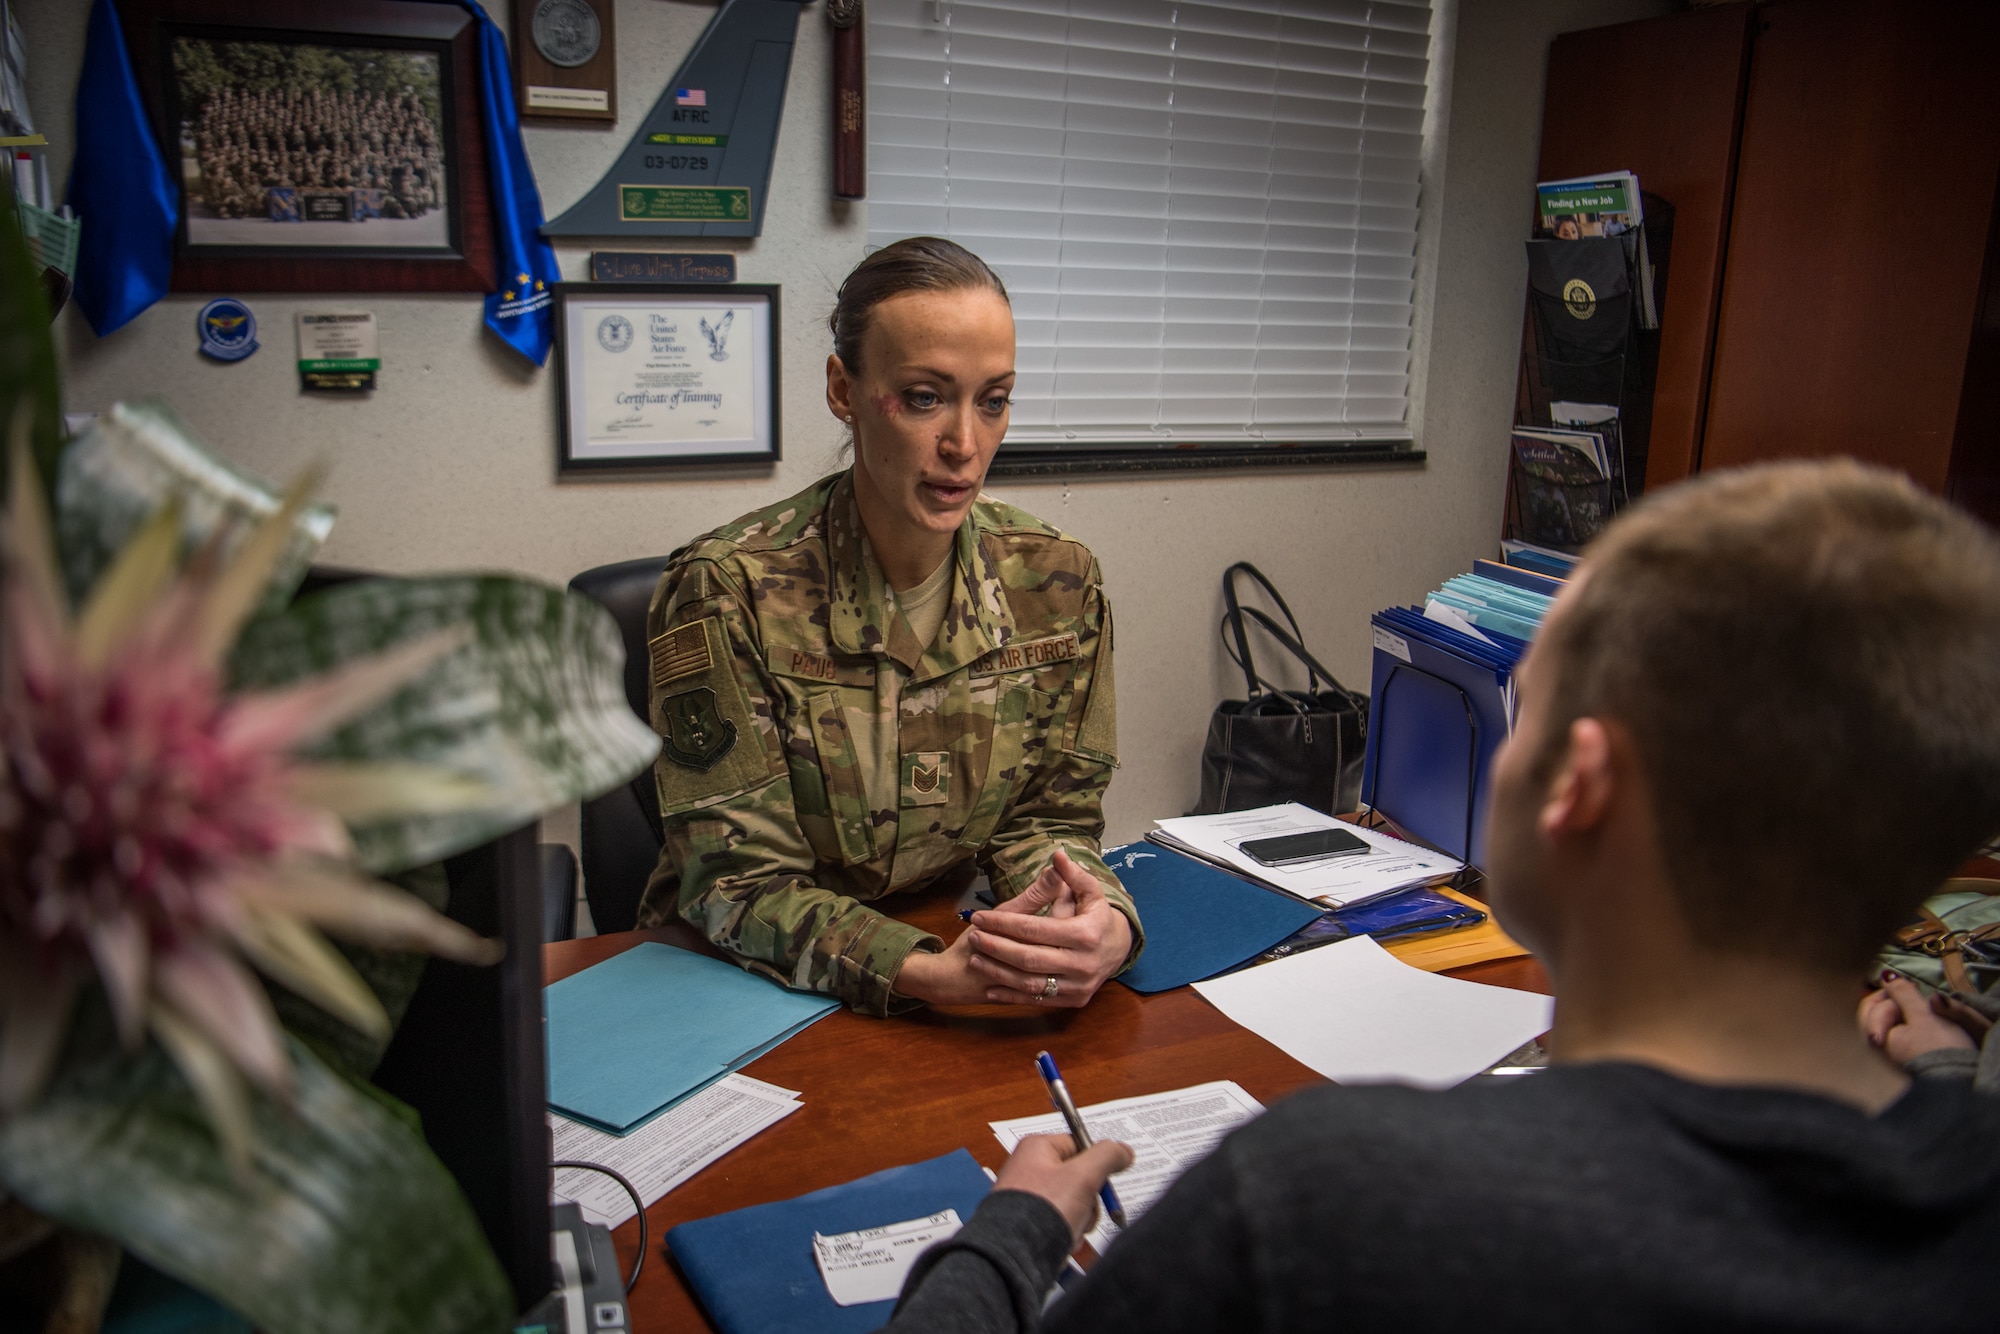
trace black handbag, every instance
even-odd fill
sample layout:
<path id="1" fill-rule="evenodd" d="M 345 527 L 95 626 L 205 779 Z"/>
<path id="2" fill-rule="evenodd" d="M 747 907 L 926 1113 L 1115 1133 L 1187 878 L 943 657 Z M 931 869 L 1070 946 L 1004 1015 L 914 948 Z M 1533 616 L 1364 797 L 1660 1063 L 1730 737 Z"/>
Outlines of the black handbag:
<path id="1" fill-rule="evenodd" d="M 1304 646 L 1296 618 L 1270 581 L 1248 562 L 1238 562 L 1224 571 L 1223 588 L 1227 610 L 1219 627 L 1226 651 L 1245 673 L 1247 699 L 1222 701 L 1212 715 L 1202 753 L 1200 795 L 1194 814 L 1209 814 L 1295 801 L 1329 814 L 1349 813 L 1358 807 L 1365 751 L 1367 695 L 1345 689 Z M 1281 691 L 1258 674 L 1250 650 L 1246 622 L 1253 622 L 1305 667 L 1309 678 L 1307 691 Z M 1290 634 L 1259 608 L 1240 606 L 1235 581 L 1240 572 L 1257 581 L 1283 614 Z"/>

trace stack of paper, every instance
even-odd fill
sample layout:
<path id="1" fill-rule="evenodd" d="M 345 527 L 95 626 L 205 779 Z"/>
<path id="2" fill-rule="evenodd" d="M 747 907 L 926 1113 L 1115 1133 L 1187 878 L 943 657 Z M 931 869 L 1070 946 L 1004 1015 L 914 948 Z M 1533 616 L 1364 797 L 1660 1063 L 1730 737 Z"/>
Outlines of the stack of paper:
<path id="1" fill-rule="evenodd" d="M 554 1159 L 592 1162 L 622 1174 L 638 1191 L 647 1207 L 738 1145 L 800 1109 L 799 1093 L 738 1074 L 731 1073 L 625 1136 L 615 1136 L 550 1112 Z M 626 1191 L 603 1173 L 560 1168 L 555 1175 L 554 1198 L 578 1204 L 589 1221 L 614 1229 L 636 1214 Z"/>
<path id="2" fill-rule="evenodd" d="M 1322 1075 L 1338 1082 L 1397 1082 L 1435 1088 L 1451 1086 L 1481 1071 L 1553 1025 L 1552 997 L 1453 979 L 1405 965 L 1365 935 L 1198 984 L 1194 988 L 1226 1015 Z"/>
<path id="3" fill-rule="evenodd" d="M 1463 868 L 1460 862 L 1374 830 L 1358 827 L 1297 803 L 1241 811 L 1160 820 L 1148 839 L 1236 872 L 1295 897 L 1333 909 L 1401 889 L 1443 882 Z M 1240 850 L 1245 840 L 1330 828 L 1345 829 L 1370 844 L 1371 852 L 1285 866 L 1265 866 Z"/>
<path id="4" fill-rule="evenodd" d="M 1122 1141 L 1135 1151 L 1134 1165 L 1111 1178 L 1129 1223 L 1141 1216 L 1187 1169 L 1208 1155 L 1227 1133 L 1263 1112 L 1265 1107 L 1233 1081 L 1218 1081 L 1174 1091 L 1111 1101 L 1078 1109 L 1093 1139 Z M 1060 1114 L 1051 1113 L 989 1123 L 1003 1147 L 1010 1153 L 1028 1135 L 1070 1133 Z M 1097 1224 L 1086 1237 L 1101 1254 L 1119 1233 L 1118 1226 L 1101 1213 Z"/>
<path id="5" fill-rule="evenodd" d="M 645 942 L 545 989 L 550 1106 L 609 1133 L 623 1135 L 681 1099 L 746 1064 L 839 1007 L 828 997 L 791 991 L 721 961 L 656 942 Z"/>

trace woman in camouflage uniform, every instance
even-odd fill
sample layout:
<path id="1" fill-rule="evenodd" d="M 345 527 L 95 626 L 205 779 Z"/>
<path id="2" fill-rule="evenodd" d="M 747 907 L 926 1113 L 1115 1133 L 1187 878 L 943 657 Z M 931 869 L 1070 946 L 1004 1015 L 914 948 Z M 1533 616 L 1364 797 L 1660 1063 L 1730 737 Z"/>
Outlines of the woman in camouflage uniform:
<path id="1" fill-rule="evenodd" d="M 979 259 L 950 241 L 917 237 L 876 251 L 843 284 L 833 320 L 827 403 L 853 431 L 854 467 L 694 541 L 674 556 L 649 610 L 652 721 L 665 740 L 656 775 L 667 841 L 639 913 L 644 925 L 681 915 L 748 967 L 791 986 L 836 995 L 861 1012 L 883 1015 L 921 1002 L 1080 1005 L 1136 956 L 1142 938 L 1131 902 L 1099 855 L 1102 794 L 1116 763 L 1110 615 L 1092 553 L 1048 525 L 979 493 L 1004 431 L 1014 376 L 1014 327 L 1003 285 Z M 950 943 L 875 911 L 867 901 L 930 885 L 976 861 L 1003 901 Z"/>

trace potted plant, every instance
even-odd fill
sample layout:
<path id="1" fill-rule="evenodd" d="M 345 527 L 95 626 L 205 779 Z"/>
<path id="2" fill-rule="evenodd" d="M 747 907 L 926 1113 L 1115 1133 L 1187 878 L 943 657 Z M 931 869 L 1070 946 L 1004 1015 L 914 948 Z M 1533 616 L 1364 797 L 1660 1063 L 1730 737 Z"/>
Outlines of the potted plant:
<path id="1" fill-rule="evenodd" d="M 659 744 L 624 702 L 619 634 L 596 604 L 533 581 L 493 576 L 369 580 L 293 596 L 334 515 L 299 485 L 282 495 L 213 455 L 161 406 L 119 406 L 65 441 L 47 309 L 10 208 L 0 208 L 0 427 L 9 453 L 0 555 L 0 1211 L 0 1254 L 60 1228 L 80 1273 L 106 1275 L 125 1251 L 209 1294 L 268 1332 L 503 1330 L 514 1316 L 509 1288 L 466 1203 L 406 1112 L 366 1081 L 428 952 L 476 962 L 496 949 L 433 911 L 437 861 L 639 773 Z"/>

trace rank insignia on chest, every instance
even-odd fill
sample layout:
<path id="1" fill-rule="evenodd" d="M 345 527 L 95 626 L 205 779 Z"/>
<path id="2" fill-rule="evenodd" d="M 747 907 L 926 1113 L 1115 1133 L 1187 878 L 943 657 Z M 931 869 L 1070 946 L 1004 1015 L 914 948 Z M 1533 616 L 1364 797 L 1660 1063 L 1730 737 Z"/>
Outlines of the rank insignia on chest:
<path id="1" fill-rule="evenodd" d="M 663 750 L 667 757 L 681 765 L 703 771 L 710 769 L 732 749 L 738 739 L 735 724 L 721 716 L 715 691 L 705 686 L 667 697 L 661 704 L 662 721 L 665 728 Z"/>
<path id="2" fill-rule="evenodd" d="M 949 800 L 950 756 L 949 752 L 922 752 L 902 756 L 901 804 L 904 808 L 944 804 Z"/>

